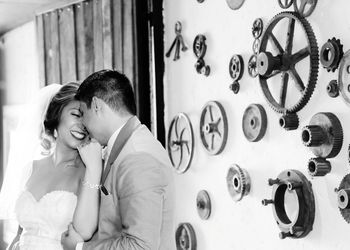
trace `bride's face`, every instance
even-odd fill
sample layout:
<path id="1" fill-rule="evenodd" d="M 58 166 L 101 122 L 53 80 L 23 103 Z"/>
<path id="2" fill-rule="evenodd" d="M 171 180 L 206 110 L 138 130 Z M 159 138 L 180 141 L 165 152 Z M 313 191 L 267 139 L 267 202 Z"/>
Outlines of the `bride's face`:
<path id="1" fill-rule="evenodd" d="M 80 104 L 78 101 L 72 101 L 63 108 L 57 130 L 58 135 L 57 138 L 57 143 L 61 142 L 72 148 L 76 149 L 78 145 L 79 145 L 88 139 L 88 135 L 82 123 L 82 118 L 81 114 L 79 110 Z"/>

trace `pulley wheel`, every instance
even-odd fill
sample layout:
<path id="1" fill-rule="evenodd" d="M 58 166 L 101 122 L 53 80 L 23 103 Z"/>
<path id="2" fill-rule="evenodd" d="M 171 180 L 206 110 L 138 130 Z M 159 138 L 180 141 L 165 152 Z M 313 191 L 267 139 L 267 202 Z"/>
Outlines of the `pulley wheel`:
<path id="1" fill-rule="evenodd" d="M 167 149 L 170 160 L 173 166 L 178 173 L 183 173 L 187 171 L 191 163 L 193 157 L 194 147 L 194 138 L 192 126 L 191 121 L 185 113 L 180 113 L 175 116 L 170 125 L 168 133 L 168 140 Z"/>
<path id="2" fill-rule="evenodd" d="M 265 134 L 267 126 L 267 118 L 266 113 L 262 105 L 258 104 L 252 104 L 248 106 L 249 107 L 245 110 L 242 121 L 242 126 L 243 132 L 248 141 L 255 142 L 261 140 L 262 138 Z"/>
<path id="3" fill-rule="evenodd" d="M 211 211 L 211 201 L 208 192 L 204 190 L 201 190 L 198 194 L 196 199 L 197 211 L 201 219 L 206 220 L 210 217 Z"/>
<path id="4" fill-rule="evenodd" d="M 339 90 L 346 104 L 350 106 L 350 50 L 348 50 L 344 55 L 342 59 L 341 60 L 338 73 L 338 80 Z"/>
<path id="5" fill-rule="evenodd" d="M 236 10 L 238 9 L 243 5 L 244 1 L 245 0 L 226 0 L 226 1 L 228 5 L 231 9 Z"/>
<path id="6" fill-rule="evenodd" d="M 215 101 L 209 101 L 204 107 L 201 113 L 200 122 L 200 135 L 202 144 L 206 150 L 209 154 L 214 155 L 218 154 L 223 151 L 227 141 L 228 131 L 228 124 L 227 120 L 226 113 L 223 107 L 219 102 Z"/>
<path id="7" fill-rule="evenodd" d="M 195 232 L 193 228 L 190 223 L 181 223 L 178 227 L 175 234 L 176 244 L 176 249 L 179 250 L 195 250 L 197 249 L 197 245 Z"/>

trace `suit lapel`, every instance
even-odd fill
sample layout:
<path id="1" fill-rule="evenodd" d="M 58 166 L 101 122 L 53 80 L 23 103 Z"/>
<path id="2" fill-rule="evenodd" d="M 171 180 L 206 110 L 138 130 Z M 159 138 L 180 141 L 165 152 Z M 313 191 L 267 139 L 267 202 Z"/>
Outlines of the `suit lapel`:
<path id="1" fill-rule="evenodd" d="M 103 172 L 101 184 L 104 185 L 104 183 L 110 171 L 112 163 L 115 161 L 124 146 L 133 133 L 141 124 L 137 117 L 133 115 L 127 122 L 123 127 L 117 137 L 114 143 L 105 168 Z"/>

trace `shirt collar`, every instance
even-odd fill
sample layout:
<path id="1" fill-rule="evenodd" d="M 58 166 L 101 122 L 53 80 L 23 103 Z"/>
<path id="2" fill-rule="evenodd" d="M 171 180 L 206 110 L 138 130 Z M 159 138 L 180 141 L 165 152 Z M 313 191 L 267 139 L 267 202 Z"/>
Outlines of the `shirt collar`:
<path id="1" fill-rule="evenodd" d="M 122 128 L 124 127 L 125 123 L 123 125 L 114 132 L 108 141 L 107 146 L 107 155 L 108 157 L 116 140 Z"/>

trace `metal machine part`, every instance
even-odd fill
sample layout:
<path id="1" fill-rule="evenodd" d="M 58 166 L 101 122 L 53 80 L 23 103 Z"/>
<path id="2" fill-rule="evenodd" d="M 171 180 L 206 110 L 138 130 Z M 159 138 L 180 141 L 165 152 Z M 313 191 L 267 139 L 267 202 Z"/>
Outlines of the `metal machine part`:
<path id="1" fill-rule="evenodd" d="M 337 80 L 331 80 L 327 86 L 326 90 L 327 90 L 328 95 L 333 98 L 337 97 L 338 95 L 339 97 L 339 87 L 337 83 Z"/>
<path id="2" fill-rule="evenodd" d="M 258 38 L 256 38 L 253 43 L 252 48 L 253 53 L 257 55 L 259 53 L 260 41 Z"/>
<path id="3" fill-rule="evenodd" d="M 265 110 L 262 105 L 258 104 L 252 104 L 247 107 L 243 115 L 242 124 L 242 126 L 243 132 L 247 140 L 252 142 L 256 142 L 261 140 L 265 134 L 267 126 L 267 116 Z"/>
<path id="4" fill-rule="evenodd" d="M 167 52 L 166 55 L 166 57 L 170 57 L 170 55 L 174 47 L 176 47 L 174 56 L 173 60 L 175 61 L 179 59 L 180 59 L 180 46 L 182 47 L 181 49 L 183 52 L 187 50 L 188 49 L 185 44 L 183 38 L 181 34 L 182 26 L 181 22 L 177 21 L 175 25 L 175 32 L 176 36 L 171 46 Z"/>
<path id="5" fill-rule="evenodd" d="M 252 55 L 249 60 L 248 63 L 248 73 L 251 77 L 255 78 L 258 74 L 257 63 L 257 57 L 256 55 Z"/>
<path id="6" fill-rule="evenodd" d="M 347 223 L 350 223 L 350 174 L 347 174 L 342 180 L 338 188 L 336 188 L 336 190 L 338 198 L 338 206 L 341 214 L 344 219 Z"/>
<path id="7" fill-rule="evenodd" d="M 197 0 L 198 3 L 202 3 L 206 0 Z"/>
<path id="8" fill-rule="evenodd" d="M 288 113 L 295 113 L 299 111 L 306 105 L 310 98 L 316 85 L 318 73 L 318 47 L 314 33 L 310 25 L 306 19 L 293 12 L 282 12 L 274 17 L 267 26 L 262 36 L 261 41 L 257 64 L 259 75 L 260 84 L 264 95 L 270 106 L 277 112 L 285 114 Z M 281 21 L 286 19 L 289 23 L 285 48 L 282 48 L 280 41 L 275 35 L 275 27 L 281 28 Z M 306 42 L 300 42 L 305 44 L 303 48 L 294 53 L 292 52 L 293 46 L 294 30 L 301 31 L 305 38 Z M 277 93 L 275 89 L 270 89 L 274 84 L 268 86 L 268 80 L 277 75 L 281 77 L 281 86 L 278 98 L 274 97 L 273 93 Z M 296 69 L 296 65 L 305 59 L 309 59 L 309 68 L 307 78 L 300 75 Z M 288 85 L 290 76 L 294 80 L 293 85 L 296 91 L 293 95 L 289 96 L 294 98 L 286 106 L 287 93 Z M 268 48 L 273 48 L 277 51 L 268 51 Z M 300 27 L 295 27 L 297 25 Z"/>
<path id="9" fill-rule="evenodd" d="M 261 35 L 263 31 L 263 22 L 261 18 L 258 18 L 254 20 L 252 28 L 252 34 L 255 39 L 259 38 Z"/>
<path id="10" fill-rule="evenodd" d="M 193 51 L 196 57 L 197 57 L 197 61 L 195 65 L 195 70 L 196 68 L 197 73 L 207 76 L 210 74 L 210 66 L 206 65 L 204 59 L 205 53 L 206 55 L 207 46 L 205 42 L 206 41 L 206 37 L 205 36 L 200 34 L 195 37 L 193 44 Z"/>
<path id="11" fill-rule="evenodd" d="M 197 244 L 195 232 L 193 228 L 190 223 L 181 223 L 176 230 L 175 235 L 176 245 L 176 249 L 179 250 L 196 250 L 197 248 Z"/>
<path id="12" fill-rule="evenodd" d="M 301 135 L 303 144 L 311 149 L 315 156 L 325 158 L 332 158 L 338 155 L 342 147 L 343 141 L 343 130 L 340 122 L 338 118 L 333 113 L 325 112 L 321 112 L 316 114 L 312 117 L 310 121 L 310 125 L 303 127 Z"/>
<path id="13" fill-rule="evenodd" d="M 236 10 L 240 8 L 241 8 L 241 7 L 243 4 L 245 0 L 226 0 L 227 4 L 231 9 Z"/>
<path id="14" fill-rule="evenodd" d="M 234 81 L 229 87 L 231 91 L 233 91 L 234 94 L 238 94 L 238 93 L 240 89 L 240 85 L 238 81 Z"/>
<path id="15" fill-rule="evenodd" d="M 250 178 L 248 172 L 244 169 L 240 168 L 238 165 L 234 164 L 229 168 L 227 175 L 226 180 L 229 193 L 233 200 L 236 202 L 240 201 L 243 197 L 249 194 L 251 185 Z"/>
<path id="16" fill-rule="evenodd" d="M 350 165 L 350 143 L 348 146 L 348 162 Z"/>
<path id="17" fill-rule="evenodd" d="M 320 59 L 321 63 L 325 69 L 327 69 L 328 72 L 331 71 L 333 72 L 338 68 L 340 61 L 344 54 L 343 50 L 343 46 L 340 42 L 340 40 L 333 37 L 332 39 L 328 39 L 328 40 L 322 47 L 320 53 Z"/>
<path id="18" fill-rule="evenodd" d="M 200 136 L 202 144 L 207 152 L 212 155 L 215 155 L 221 153 L 226 145 L 228 133 L 228 125 L 226 113 L 222 105 L 217 101 L 208 101 L 205 105 L 201 113 L 200 122 Z"/>
<path id="19" fill-rule="evenodd" d="M 197 207 L 197 211 L 201 219 L 206 220 L 210 217 L 211 211 L 211 201 L 208 192 L 204 190 L 202 190 L 197 194 L 196 203 Z"/>
<path id="20" fill-rule="evenodd" d="M 306 17 L 310 16 L 313 12 L 317 4 L 317 0 L 293 0 L 294 8 L 294 10 L 300 14 L 301 16 Z"/>
<path id="21" fill-rule="evenodd" d="M 290 7 L 293 3 L 293 0 L 278 0 L 279 6 L 284 9 L 286 9 Z"/>
<path id="22" fill-rule="evenodd" d="M 282 240 L 287 237 L 294 238 L 302 238 L 308 235 L 308 233 L 312 230 L 315 216 L 315 201 L 311 183 L 299 170 L 286 170 L 280 173 L 276 179 L 268 179 L 269 186 L 273 186 L 272 195 L 272 199 L 266 199 L 262 200 L 262 204 L 265 205 L 272 204 L 273 208 L 273 214 L 278 226 L 281 231 L 279 236 Z M 294 209 L 290 209 L 291 205 Z M 287 199 L 292 198 L 294 199 Z"/>
<path id="23" fill-rule="evenodd" d="M 312 176 L 324 176 L 330 172 L 331 170 L 331 165 L 329 161 L 328 161 L 324 158 L 319 157 L 317 158 L 311 158 L 308 163 L 308 173 Z"/>
<path id="24" fill-rule="evenodd" d="M 168 133 L 168 140 L 167 149 L 170 160 L 173 166 L 178 173 L 183 173 L 187 171 L 190 166 L 193 157 L 194 147 L 194 136 L 191 121 L 185 113 L 178 113 L 171 122 Z"/>
<path id="25" fill-rule="evenodd" d="M 347 105 L 350 105 L 350 50 L 348 50 L 344 55 L 340 62 L 338 74 L 338 82 L 339 90 L 343 98 Z"/>
<path id="26" fill-rule="evenodd" d="M 299 124 L 299 119 L 297 115 L 298 114 L 293 113 L 289 113 L 280 117 L 279 122 L 280 126 L 286 130 L 288 131 L 291 130 L 296 130 L 298 128 Z"/>
<path id="27" fill-rule="evenodd" d="M 229 73 L 233 81 L 237 81 L 241 79 L 243 75 L 244 69 L 244 63 L 243 59 L 241 55 L 236 54 L 232 56 L 231 60 L 230 58 L 229 69 Z"/>

